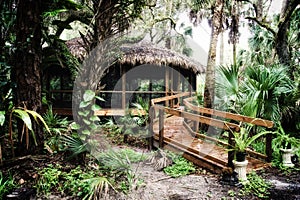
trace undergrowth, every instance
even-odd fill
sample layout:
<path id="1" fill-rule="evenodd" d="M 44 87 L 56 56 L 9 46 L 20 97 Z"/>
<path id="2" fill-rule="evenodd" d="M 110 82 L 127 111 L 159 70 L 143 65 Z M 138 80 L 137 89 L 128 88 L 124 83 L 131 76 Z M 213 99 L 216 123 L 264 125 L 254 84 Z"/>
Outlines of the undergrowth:
<path id="1" fill-rule="evenodd" d="M 0 173 L 0 199 L 4 199 L 2 198 L 8 193 L 16 186 L 14 182 L 14 180 L 12 176 L 4 177 L 1 171 Z"/>
<path id="2" fill-rule="evenodd" d="M 190 174 L 191 173 L 195 172 L 196 169 L 192 162 L 189 161 L 182 157 L 183 156 L 178 155 L 172 158 L 173 161 L 173 163 L 172 165 L 165 168 L 163 170 L 166 174 L 172 177 L 178 177 Z"/>
<path id="3" fill-rule="evenodd" d="M 271 188 L 271 183 L 268 182 L 262 178 L 254 172 L 252 172 L 247 175 L 248 182 L 245 183 L 243 188 L 240 191 L 239 195 L 242 196 L 249 195 L 251 194 L 255 196 L 260 199 L 269 199 L 269 195 L 270 195 L 269 189 Z"/>

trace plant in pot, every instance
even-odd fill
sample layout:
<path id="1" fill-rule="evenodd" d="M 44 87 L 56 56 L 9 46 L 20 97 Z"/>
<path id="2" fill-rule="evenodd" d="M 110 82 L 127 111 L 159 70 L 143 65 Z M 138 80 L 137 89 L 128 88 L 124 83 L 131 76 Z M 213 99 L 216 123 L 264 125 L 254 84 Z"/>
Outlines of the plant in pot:
<path id="1" fill-rule="evenodd" d="M 246 170 L 248 162 L 246 159 L 247 152 L 247 148 L 256 140 L 262 136 L 273 132 L 267 131 L 263 131 L 256 134 L 252 136 L 250 136 L 250 131 L 252 127 L 252 126 L 248 125 L 250 126 L 240 128 L 240 132 L 232 132 L 233 136 L 233 141 L 234 139 L 235 145 L 228 151 L 234 151 L 235 153 L 235 159 L 233 162 L 235 170 L 238 174 L 239 179 L 242 181 L 247 181 L 246 172 Z"/>
<path id="2" fill-rule="evenodd" d="M 292 157 L 296 151 L 300 151 L 300 139 L 296 138 L 285 132 L 281 124 L 278 124 L 278 128 L 276 132 L 276 137 L 273 141 L 273 148 L 275 151 L 279 149 L 281 153 L 282 157 L 282 165 L 285 167 L 293 167 L 294 165 L 292 162 Z"/>
<path id="3" fill-rule="evenodd" d="M 233 139 L 235 143 L 234 147 L 231 149 L 230 150 L 235 152 L 235 160 L 239 162 L 245 161 L 246 157 L 246 151 L 249 146 L 256 140 L 264 135 L 268 134 L 269 133 L 274 133 L 270 131 L 263 131 L 251 136 L 250 135 L 251 126 L 247 126 L 249 127 L 242 127 L 240 128 L 240 132 L 233 132 Z"/>

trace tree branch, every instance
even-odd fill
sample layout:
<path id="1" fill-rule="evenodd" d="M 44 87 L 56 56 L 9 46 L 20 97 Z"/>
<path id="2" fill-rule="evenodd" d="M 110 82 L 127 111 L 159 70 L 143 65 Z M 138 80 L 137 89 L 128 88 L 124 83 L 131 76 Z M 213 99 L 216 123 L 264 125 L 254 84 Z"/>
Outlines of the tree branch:
<path id="1" fill-rule="evenodd" d="M 276 34 L 275 30 L 272 29 L 269 25 L 269 24 L 263 22 L 258 20 L 257 18 L 253 17 L 247 17 L 244 19 L 246 19 L 254 21 L 259 25 L 269 31 L 275 36 Z"/>
<path id="2" fill-rule="evenodd" d="M 290 19 L 293 12 L 294 12 L 298 5 L 300 5 L 300 1 L 298 0 L 291 0 L 291 2 L 287 5 L 286 5 L 284 9 L 281 13 L 280 19 L 279 22 L 278 27 L 280 30 L 282 26 L 283 27 Z"/>
<path id="3" fill-rule="evenodd" d="M 237 0 L 237 2 L 245 2 L 250 4 L 253 6 L 255 13 L 256 18 L 258 13 L 258 9 L 256 5 L 256 4 L 253 3 L 249 0 Z"/>

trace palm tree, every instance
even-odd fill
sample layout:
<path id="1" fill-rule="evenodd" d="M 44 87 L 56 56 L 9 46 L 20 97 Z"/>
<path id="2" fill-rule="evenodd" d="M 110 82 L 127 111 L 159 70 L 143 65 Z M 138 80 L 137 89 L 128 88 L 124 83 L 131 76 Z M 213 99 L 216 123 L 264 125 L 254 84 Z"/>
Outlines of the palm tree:
<path id="1" fill-rule="evenodd" d="M 242 114 L 254 117 L 258 117 L 268 119 L 275 121 L 280 120 L 281 112 L 279 104 L 279 100 L 283 95 L 287 95 L 292 92 L 294 88 L 292 83 L 288 75 L 285 67 L 281 65 L 275 65 L 268 66 L 248 67 L 246 70 L 246 76 L 243 82 L 242 93 L 244 94 L 243 99 L 244 105 L 241 109 Z"/>
<path id="2" fill-rule="evenodd" d="M 218 109 L 229 111 L 237 112 L 238 102 L 241 97 L 240 85 L 239 80 L 240 73 L 238 65 L 230 65 L 229 67 L 225 66 L 220 66 L 217 68 L 216 81 L 216 104 L 218 107 Z"/>
<path id="3" fill-rule="evenodd" d="M 195 20 L 195 16 L 197 17 L 196 22 L 198 21 L 197 12 L 204 9 L 205 10 L 211 9 L 212 17 L 212 22 L 211 20 L 212 26 L 211 39 L 209 48 L 207 65 L 206 72 L 204 91 L 204 107 L 208 108 L 212 108 L 214 103 L 215 93 L 215 70 L 216 58 L 216 54 L 218 39 L 219 34 L 222 32 L 223 26 L 223 20 L 222 22 L 223 16 L 224 0 L 217 0 L 213 1 L 203 0 L 194 0 L 194 10 L 191 17 Z M 203 17 L 205 15 L 199 15 Z"/>

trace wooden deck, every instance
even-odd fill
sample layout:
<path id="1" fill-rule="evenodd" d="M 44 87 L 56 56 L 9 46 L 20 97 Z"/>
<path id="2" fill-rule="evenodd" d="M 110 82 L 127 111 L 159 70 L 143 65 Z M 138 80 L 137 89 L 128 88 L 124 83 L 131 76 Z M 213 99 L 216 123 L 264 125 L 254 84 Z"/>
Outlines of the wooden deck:
<path id="1" fill-rule="evenodd" d="M 201 139 L 197 137 L 192 135 L 189 129 L 184 124 L 184 118 L 175 116 L 165 118 L 164 123 L 164 148 L 171 150 L 180 151 L 184 153 L 183 156 L 193 162 L 197 165 L 207 168 L 216 173 L 221 173 L 223 169 L 227 168 L 228 156 L 228 152 L 226 147 L 222 146 L 216 142 L 206 139 Z M 265 161 L 248 156 L 247 159 L 249 163 L 247 170 L 248 172 L 252 170 L 257 170 L 261 169 L 270 165 L 270 164 L 265 162 Z M 158 147 L 159 143 L 159 123 L 155 122 L 153 126 L 154 138 L 154 146 Z"/>
<path id="2" fill-rule="evenodd" d="M 102 109 L 100 110 L 95 111 L 95 115 L 98 116 L 124 116 L 126 114 L 130 113 L 132 115 L 146 114 L 141 112 L 135 109 L 130 109 L 126 110 L 122 109 Z M 72 109 L 70 108 L 53 108 L 53 112 L 59 115 L 68 116 L 73 116 Z"/>

